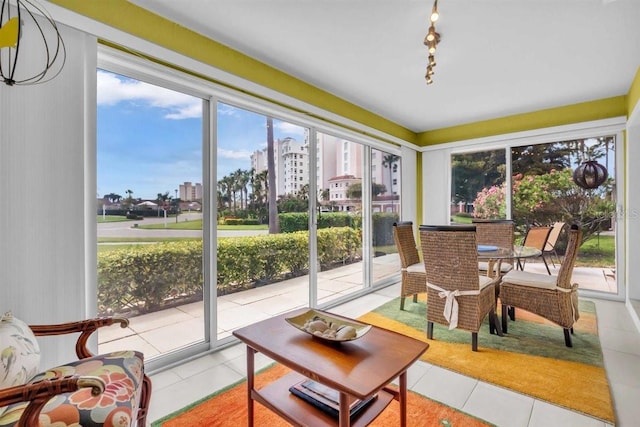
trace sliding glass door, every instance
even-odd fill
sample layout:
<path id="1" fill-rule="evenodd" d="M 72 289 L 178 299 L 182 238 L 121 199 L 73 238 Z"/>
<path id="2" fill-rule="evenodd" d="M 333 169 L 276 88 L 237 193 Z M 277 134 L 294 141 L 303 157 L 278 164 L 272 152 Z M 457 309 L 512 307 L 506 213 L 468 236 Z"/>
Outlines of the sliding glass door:
<path id="1" fill-rule="evenodd" d="M 125 329 L 105 329 L 99 331 L 99 352 L 125 348 L 143 351 L 148 360 L 205 340 L 205 328 L 202 214 L 204 189 L 203 182 L 203 140 L 205 136 L 203 113 L 208 101 L 174 89 L 103 70 L 97 70 L 97 202 L 96 207 L 98 251 L 98 314 L 128 317 L 131 325 Z"/>
<path id="2" fill-rule="evenodd" d="M 309 129 L 286 121 L 225 103 L 219 102 L 217 106 L 217 211 L 215 216 L 217 224 L 217 292 L 217 339 L 228 338 L 235 329 L 292 309 L 309 305 L 309 212 L 310 206 Z"/>
<path id="3" fill-rule="evenodd" d="M 230 342 L 233 330 L 299 307 L 328 308 L 354 297 L 375 286 L 389 284 L 399 278 L 399 265 L 391 230 L 401 211 L 401 163 L 400 152 L 371 147 L 376 142 L 264 103 L 142 63 L 105 55 L 97 72 L 97 186 L 96 211 L 98 250 L 97 263 L 97 314 L 124 316 L 130 320 L 129 328 L 100 331 L 99 352 L 125 348 L 142 351 L 155 368 Z"/>

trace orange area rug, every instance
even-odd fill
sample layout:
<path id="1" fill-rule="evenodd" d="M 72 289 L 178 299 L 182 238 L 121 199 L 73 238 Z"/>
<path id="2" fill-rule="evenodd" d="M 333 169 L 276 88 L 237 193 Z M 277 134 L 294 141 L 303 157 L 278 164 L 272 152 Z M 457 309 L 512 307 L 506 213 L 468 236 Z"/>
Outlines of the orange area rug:
<path id="1" fill-rule="evenodd" d="M 246 382 L 242 381 L 227 389 L 207 397 L 181 410 L 153 423 L 151 427 L 238 427 L 247 425 L 247 395 Z M 413 392 L 409 392 L 407 406 L 407 425 L 419 427 L 479 427 L 492 425 L 455 409 L 439 403 Z M 290 425 L 277 415 L 260 404 L 256 402 L 254 426 L 284 427 Z M 399 408 L 397 400 L 392 402 L 370 426 L 376 427 L 396 427 L 399 423 Z M 290 372 L 288 368 L 279 365 L 275 365 L 257 374 L 255 387 L 259 388 Z"/>

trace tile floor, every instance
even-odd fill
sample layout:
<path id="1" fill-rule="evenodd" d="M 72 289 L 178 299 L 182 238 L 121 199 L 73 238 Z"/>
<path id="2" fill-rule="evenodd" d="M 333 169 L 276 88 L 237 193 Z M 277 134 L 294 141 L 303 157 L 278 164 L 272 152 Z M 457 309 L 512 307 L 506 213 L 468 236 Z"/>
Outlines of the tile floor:
<path id="1" fill-rule="evenodd" d="M 409 371 L 409 387 L 417 392 L 500 426 L 515 427 L 546 427 L 554 425 L 589 427 L 604 427 L 609 425 L 598 420 L 489 384 L 419 361 Z M 618 426 L 627 427 L 639 425 L 640 413 L 640 333 L 636 330 L 632 320 L 623 303 L 595 299 L 597 310 L 599 332 L 603 349 L 605 363 L 612 391 Z M 152 375 L 153 387 L 149 418 L 149 422 L 156 420 L 194 401 L 246 377 L 244 345 L 238 344 Z M 351 317 L 357 317 L 399 295 L 399 283 L 331 309 L 335 313 Z M 257 370 L 269 364 L 271 360 L 259 354 L 256 361 Z"/>

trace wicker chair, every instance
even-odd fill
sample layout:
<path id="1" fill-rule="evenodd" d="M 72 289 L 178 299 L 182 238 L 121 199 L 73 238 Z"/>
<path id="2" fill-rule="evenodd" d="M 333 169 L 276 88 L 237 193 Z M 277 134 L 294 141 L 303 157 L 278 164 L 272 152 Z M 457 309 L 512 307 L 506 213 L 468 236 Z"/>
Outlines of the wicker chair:
<path id="1" fill-rule="evenodd" d="M 412 222 L 408 221 L 393 223 L 393 229 L 394 239 L 399 253 L 401 264 L 401 298 L 400 309 L 404 310 L 405 297 L 412 295 L 415 303 L 417 300 L 417 294 L 427 292 L 426 281 L 426 274 L 424 269 L 424 265 L 420 259 L 414 236 Z"/>
<path id="2" fill-rule="evenodd" d="M 420 230 L 420 238 L 427 279 L 427 337 L 433 340 L 433 322 L 448 325 L 450 329 L 458 328 L 472 332 L 472 350 L 477 351 L 479 330 L 483 320 L 488 314 L 490 318 L 490 332 L 501 331 L 495 312 L 496 302 L 495 286 L 499 278 L 493 278 L 479 274 L 478 268 L 476 230 L 476 226 L 435 226 L 421 225 Z"/>
<path id="3" fill-rule="evenodd" d="M 553 257 L 554 255 L 560 265 L 560 259 L 556 250 L 557 241 L 564 227 L 565 222 L 555 222 L 552 227 L 552 229 L 547 240 L 545 247 L 543 251 L 543 255 L 548 254 L 553 266 L 555 267 L 555 262 Z"/>
<path id="4" fill-rule="evenodd" d="M 122 351 L 93 355 L 86 346 L 91 334 L 100 327 L 118 324 L 123 328 L 128 326 L 128 320 L 119 318 L 98 318 L 55 325 L 29 325 L 7 313 L 0 322 L 2 337 L 6 340 L 1 342 L 2 355 L 12 363 L 0 364 L 4 371 L 4 381 L 10 375 L 9 383 L 0 388 L 0 426 L 30 427 L 42 425 L 85 426 L 122 425 L 145 426 L 152 388 L 151 380 L 144 372 L 144 355 L 136 351 Z M 78 360 L 42 371 L 39 367 L 40 352 L 36 336 L 53 336 L 79 332 L 75 346 Z"/>
<path id="5" fill-rule="evenodd" d="M 528 229 L 523 242 L 523 246 L 533 247 L 541 251 L 541 256 L 549 275 L 552 275 L 544 255 L 544 249 L 548 240 L 552 227 L 546 226 L 533 226 Z M 525 259 L 518 259 L 518 266 L 520 270 L 524 270 L 525 263 Z"/>
<path id="6" fill-rule="evenodd" d="M 476 226 L 476 236 L 478 245 L 488 245 L 497 246 L 503 248 L 512 248 L 514 241 L 514 224 L 512 220 L 507 220 L 499 219 L 495 220 L 473 219 L 472 224 Z M 513 269 L 513 259 L 501 261 L 499 275 L 502 275 Z M 486 273 L 488 268 L 488 263 L 485 261 L 480 261 L 478 265 L 480 271 Z M 496 264 L 493 271 L 490 275 L 494 274 L 498 264 Z"/>
<path id="7" fill-rule="evenodd" d="M 565 341 L 566 347 L 572 347 L 570 332 L 573 332 L 573 324 L 579 317 L 577 295 L 578 284 L 571 284 L 571 278 L 581 239 L 581 230 L 574 224 L 569 231 L 569 237 L 564 259 L 557 275 L 547 275 L 514 270 L 503 276 L 500 286 L 500 298 L 502 306 L 502 331 L 507 332 L 507 306 L 518 307 L 541 316 L 555 323 L 564 328 Z"/>

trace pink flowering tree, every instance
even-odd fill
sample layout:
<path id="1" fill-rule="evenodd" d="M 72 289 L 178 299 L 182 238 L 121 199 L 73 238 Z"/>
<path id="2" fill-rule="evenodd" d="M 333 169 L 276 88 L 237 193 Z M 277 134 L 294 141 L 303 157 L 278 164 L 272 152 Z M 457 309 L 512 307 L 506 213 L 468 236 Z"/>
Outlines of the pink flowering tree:
<path id="1" fill-rule="evenodd" d="M 506 218 L 506 195 L 505 183 L 499 186 L 494 185 L 488 188 L 483 188 L 482 191 L 478 192 L 475 201 L 473 202 L 474 210 L 474 215 L 476 218 L 491 219 L 502 219 Z"/>
<path id="2" fill-rule="evenodd" d="M 573 183 L 571 169 L 567 168 L 559 171 L 553 169 L 548 173 L 537 175 L 527 175 L 517 174 L 512 177 L 512 216 L 518 229 L 523 232 L 527 226 L 537 224 L 551 224 L 556 221 L 579 224 L 583 231 L 583 242 L 596 235 L 601 228 L 602 224 L 608 222 L 615 213 L 615 204 L 611 199 L 611 180 L 596 190 L 585 190 L 580 188 Z M 506 217 L 505 184 L 486 188 L 479 192 L 474 202 L 475 216 L 479 218 L 495 219 Z"/>

